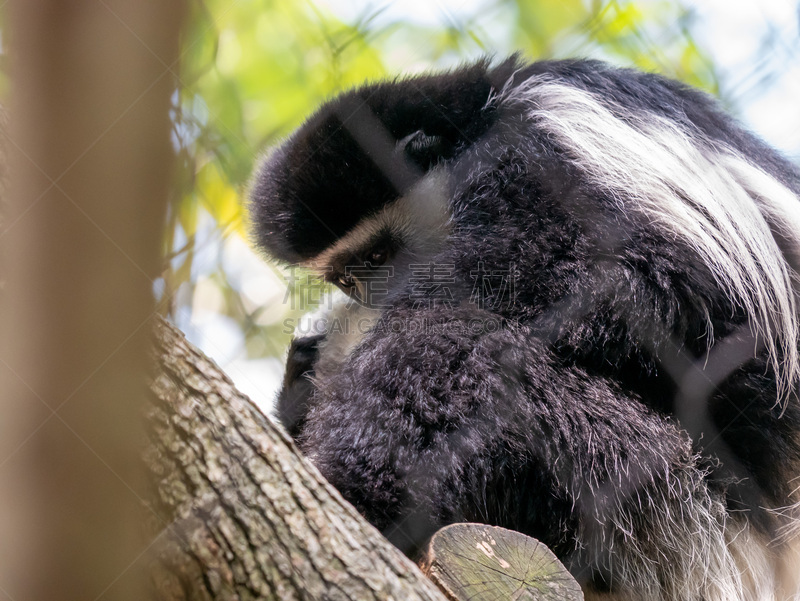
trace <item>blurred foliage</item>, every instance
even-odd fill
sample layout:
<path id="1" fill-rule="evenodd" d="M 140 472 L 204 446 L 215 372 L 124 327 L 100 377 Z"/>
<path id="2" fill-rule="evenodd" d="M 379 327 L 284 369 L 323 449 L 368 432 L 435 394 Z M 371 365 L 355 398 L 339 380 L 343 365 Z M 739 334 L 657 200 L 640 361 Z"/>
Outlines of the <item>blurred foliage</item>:
<path id="1" fill-rule="evenodd" d="M 499 57 L 518 51 L 527 59 L 591 57 L 662 73 L 708 90 L 735 112 L 741 106 L 756 106 L 763 114 L 773 106 L 757 97 L 793 68 L 800 74 L 800 53 L 795 42 L 768 30 L 760 39 L 760 47 L 747 49 L 745 68 L 726 72 L 715 65 L 695 38 L 710 25 L 696 26 L 697 14 L 688 0 L 285 0 L 187 0 L 191 11 L 182 35 L 180 69 L 172 104 L 172 135 L 179 167 L 168 219 L 163 278 L 154 284 L 162 307 L 187 333 L 208 331 L 208 315 L 225 325 L 226 334 L 216 343 L 222 348 L 235 330 L 238 348 L 228 355 L 248 358 L 281 356 L 292 332 L 286 320 L 295 320 L 318 303 L 324 287 L 301 272 L 266 267 L 246 249 L 247 229 L 244 200 L 250 175 L 259 156 L 281 141 L 320 103 L 343 89 L 382 77 L 452 66 L 487 55 Z M 0 1 L 0 100 L 8 93 L 8 33 Z M 727 49 L 737 53 L 739 40 L 734 39 Z M 717 16 L 729 10 L 718 3 Z M 783 23 L 772 20 L 769 26 L 782 27 Z M 200 345 L 220 361 L 208 345 Z"/>
<path id="2" fill-rule="evenodd" d="M 301 302 L 286 302 L 279 311 L 241 299 L 241 283 L 232 282 L 225 268 L 220 244 L 229 236 L 248 236 L 243 201 L 256 157 L 292 131 L 319 103 L 342 89 L 391 74 L 419 72 L 424 69 L 450 66 L 488 54 L 499 56 L 519 51 L 529 59 L 588 56 L 664 73 L 719 94 L 719 86 L 714 67 L 689 34 L 692 12 L 672 1 L 629 2 L 624 0 L 492 0 L 469 2 L 457 12 L 431 0 L 428 8 L 438 12 L 435 21 L 414 18 L 415 3 L 398 12 L 402 0 L 377 2 L 246 0 L 190 0 L 192 11 L 183 41 L 180 86 L 174 100 L 174 140 L 180 160 L 179 195 L 171 206 L 168 245 L 170 259 L 161 290 L 165 308 L 181 323 L 186 320 L 199 283 L 217 285 L 215 308 L 242 327 L 248 356 L 279 356 L 291 335 L 283 324 L 285 317 L 297 317 L 310 308 Z M 297 298 L 296 276 L 283 300 Z M 198 265 L 198 256 L 211 250 L 212 258 Z"/>

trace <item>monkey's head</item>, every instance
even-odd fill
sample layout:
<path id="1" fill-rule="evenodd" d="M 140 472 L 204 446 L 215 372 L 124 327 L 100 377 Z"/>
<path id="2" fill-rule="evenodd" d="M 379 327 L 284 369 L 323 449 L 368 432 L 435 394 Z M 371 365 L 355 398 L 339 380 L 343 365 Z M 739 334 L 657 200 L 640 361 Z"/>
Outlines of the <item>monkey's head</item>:
<path id="1" fill-rule="evenodd" d="M 394 280 L 402 279 L 410 264 L 427 262 L 440 249 L 449 227 L 450 172 L 445 166 L 489 130 L 497 118 L 488 100 L 498 93 L 517 67 L 514 57 L 492 69 L 487 60 L 446 74 L 422 76 L 365 86 L 342 95 L 322 107 L 280 147 L 267 158 L 254 179 L 250 207 L 257 243 L 276 259 L 313 268 L 328 281 L 364 303 L 370 304 L 369 280 L 377 268 L 389 269 Z"/>

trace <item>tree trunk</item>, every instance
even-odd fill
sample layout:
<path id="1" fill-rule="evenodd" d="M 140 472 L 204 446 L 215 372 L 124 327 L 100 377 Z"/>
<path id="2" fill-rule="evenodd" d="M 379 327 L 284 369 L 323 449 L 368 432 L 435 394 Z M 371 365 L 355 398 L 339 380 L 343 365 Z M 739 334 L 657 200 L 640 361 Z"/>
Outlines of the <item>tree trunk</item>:
<path id="1" fill-rule="evenodd" d="M 0 600 L 141 601 L 139 564 L 148 544 L 140 536 L 144 474 L 137 449 L 144 435 L 137 430 L 146 392 L 148 329 L 154 311 L 153 282 L 161 273 L 163 232 L 174 151 L 170 143 L 169 99 L 174 92 L 182 0 L 13 0 L 4 3 L 2 49 L 12 80 L 8 124 L 0 133 L 8 160 L 9 181 L 0 203 Z"/>
<path id="2" fill-rule="evenodd" d="M 153 441 L 144 458 L 153 477 L 155 504 L 153 508 L 162 521 L 154 526 L 161 532 L 153 553 L 152 572 L 156 598 L 164 600 L 273 599 L 386 600 L 443 600 L 443 596 L 429 580 L 344 500 L 297 451 L 292 442 L 245 397 L 213 363 L 196 350 L 170 325 L 158 327 L 158 364 L 152 384 L 152 405 L 148 415 Z"/>

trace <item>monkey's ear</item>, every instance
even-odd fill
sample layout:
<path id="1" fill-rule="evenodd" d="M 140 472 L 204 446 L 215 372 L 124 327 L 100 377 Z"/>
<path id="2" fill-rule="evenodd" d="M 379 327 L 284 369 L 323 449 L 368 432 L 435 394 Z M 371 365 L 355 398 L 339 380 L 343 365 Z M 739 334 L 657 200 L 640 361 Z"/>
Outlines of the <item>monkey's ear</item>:
<path id="1" fill-rule="evenodd" d="M 358 100 L 368 107 L 396 140 L 405 141 L 409 148 L 409 157 L 430 156 L 439 153 L 444 157 L 475 141 L 495 122 L 489 99 L 498 94 L 522 65 L 518 56 L 514 55 L 495 66 L 487 59 L 440 74 L 412 77 L 366 87 L 356 92 Z"/>
<path id="2" fill-rule="evenodd" d="M 433 167 L 440 162 L 453 157 L 457 150 L 457 144 L 452 140 L 440 135 L 428 135 L 422 130 L 418 130 L 397 142 L 398 150 L 402 152 L 407 160 L 411 161 L 414 165 L 426 171 Z"/>
<path id="3" fill-rule="evenodd" d="M 521 66 L 519 55 L 514 55 L 492 68 L 488 58 L 471 65 L 436 77 L 414 78 L 394 84 L 400 93 L 396 95 L 398 100 L 390 111 L 385 108 L 389 103 L 380 101 L 382 89 L 378 88 L 372 97 L 365 98 L 365 102 L 373 103 L 376 113 L 394 136 L 398 137 L 397 147 L 413 165 L 426 171 L 440 162 L 453 158 L 463 148 L 468 146 L 481 136 L 494 122 L 493 112 L 490 108 L 490 99 L 503 88 Z"/>

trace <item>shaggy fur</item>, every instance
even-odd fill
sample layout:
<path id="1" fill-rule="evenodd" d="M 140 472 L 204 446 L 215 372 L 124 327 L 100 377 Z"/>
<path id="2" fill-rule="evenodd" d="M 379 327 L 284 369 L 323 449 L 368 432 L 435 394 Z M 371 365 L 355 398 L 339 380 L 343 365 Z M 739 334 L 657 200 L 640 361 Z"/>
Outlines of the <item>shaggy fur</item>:
<path id="1" fill-rule="evenodd" d="M 253 181 L 251 208 L 257 240 L 275 259 L 314 267 L 362 303 L 336 309 L 329 320 L 368 314 L 366 332 L 331 330 L 326 336 L 294 342 L 277 414 L 326 478 L 396 545 L 411 553 L 436 529 L 455 521 L 478 521 L 519 530 L 546 542 L 579 579 L 589 599 L 715 601 L 800 599 L 798 526 L 800 515 L 800 362 L 797 296 L 800 259 L 800 176 L 792 165 L 733 121 L 707 95 L 660 77 L 588 61 L 555 61 L 523 65 L 512 58 L 492 68 L 486 61 L 448 73 L 368 85 L 328 102 L 265 162 Z M 360 274 L 374 273 L 375 263 L 391 270 L 379 302 L 371 302 Z"/>

